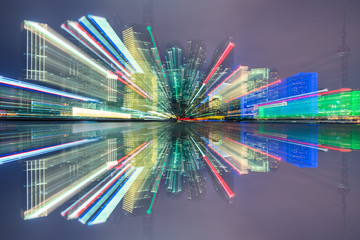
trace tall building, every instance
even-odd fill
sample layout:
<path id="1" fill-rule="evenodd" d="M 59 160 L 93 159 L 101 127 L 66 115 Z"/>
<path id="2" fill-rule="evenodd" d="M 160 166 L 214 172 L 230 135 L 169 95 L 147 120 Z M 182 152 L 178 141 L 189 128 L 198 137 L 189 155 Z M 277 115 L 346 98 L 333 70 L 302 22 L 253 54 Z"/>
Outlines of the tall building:
<path id="1" fill-rule="evenodd" d="M 176 114 L 179 115 L 181 110 L 180 111 L 181 106 L 180 105 L 182 101 L 183 91 L 182 86 L 184 86 L 184 58 L 183 49 L 177 45 L 173 44 L 168 44 L 168 45 L 165 51 L 166 52 L 165 59 L 166 68 L 167 74 L 167 78 L 172 94 L 173 108 Z"/>
<path id="2" fill-rule="evenodd" d="M 125 28 L 122 33 L 123 35 L 124 44 L 134 58 L 139 64 L 143 70 L 143 73 L 135 73 L 134 80 L 135 84 L 139 84 L 140 88 L 148 89 L 151 92 L 153 100 L 151 104 L 153 109 L 138 106 L 140 96 L 133 92 L 129 90 L 128 93 L 129 99 L 126 103 L 126 107 L 132 109 L 136 109 L 142 111 L 157 111 L 158 107 L 159 97 L 160 92 L 160 102 L 162 95 L 158 88 L 158 77 L 156 74 L 156 67 L 151 49 L 151 40 L 146 30 L 145 26 L 141 25 L 132 25 Z"/>
<path id="3" fill-rule="evenodd" d="M 280 72 L 275 68 L 271 68 L 269 74 L 269 83 L 275 82 L 276 81 L 280 79 Z"/>
<path id="4" fill-rule="evenodd" d="M 205 42 L 202 40 L 188 40 L 187 42 L 186 61 L 185 80 L 183 88 L 184 90 L 183 99 L 190 101 L 191 93 L 196 92 L 201 84 L 200 79 L 203 73 L 203 69 L 206 61 L 206 56 L 207 52 Z"/>
<path id="5" fill-rule="evenodd" d="M 347 2 L 346 0 L 344 1 L 343 20 L 342 39 L 342 45 L 338 48 L 337 52 L 339 59 L 340 57 L 341 65 L 341 71 L 340 88 L 345 88 L 349 86 L 348 79 L 348 58 L 350 54 L 351 50 L 350 49 L 348 45 L 347 47 L 346 36 L 346 6 Z"/>

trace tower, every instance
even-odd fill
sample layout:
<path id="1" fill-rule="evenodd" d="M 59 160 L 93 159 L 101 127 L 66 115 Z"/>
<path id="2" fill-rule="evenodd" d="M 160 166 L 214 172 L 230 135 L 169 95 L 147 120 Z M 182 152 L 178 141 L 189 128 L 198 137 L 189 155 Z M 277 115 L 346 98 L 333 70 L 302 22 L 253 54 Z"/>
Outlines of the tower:
<path id="1" fill-rule="evenodd" d="M 343 19 L 342 41 L 342 45 L 338 48 L 337 55 L 339 56 L 341 63 L 341 71 L 340 84 L 340 88 L 343 88 L 348 87 L 348 57 L 350 54 L 350 49 L 346 44 L 346 10 L 347 0 L 344 0 Z"/>

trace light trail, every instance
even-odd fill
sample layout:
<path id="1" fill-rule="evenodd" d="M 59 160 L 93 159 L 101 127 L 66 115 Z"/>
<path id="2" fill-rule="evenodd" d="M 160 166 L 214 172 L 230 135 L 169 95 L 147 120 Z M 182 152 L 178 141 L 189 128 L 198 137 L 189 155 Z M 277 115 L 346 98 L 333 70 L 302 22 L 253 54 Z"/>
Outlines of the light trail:
<path id="1" fill-rule="evenodd" d="M 220 65 L 225 59 L 230 52 L 233 48 L 235 45 L 235 44 L 231 42 L 230 41 L 228 45 L 218 60 L 205 80 L 203 84 L 204 85 L 208 84 L 207 83 L 218 68 Z"/>
<path id="2" fill-rule="evenodd" d="M 25 25 L 29 26 L 37 30 L 41 33 L 48 37 L 50 39 L 63 47 L 68 51 L 72 52 L 74 55 L 87 63 L 93 67 L 106 76 L 108 71 L 104 68 L 90 59 L 82 53 L 81 52 L 77 50 L 69 44 L 65 42 L 60 38 L 43 27 L 38 23 L 29 21 L 25 21 Z"/>
<path id="3" fill-rule="evenodd" d="M 91 197 L 80 206 L 79 207 L 78 209 L 69 215 L 69 219 L 77 218 L 88 208 L 104 193 L 131 167 L 131 165 L 128 165 L 119 172 L 112 178 L 101 188 Z"/>
<path id="4" fill-rule="evenodd" d="M 243 66 L 240 66 L 234 71 L 226 78 L 219 84 L 210 92 L 205 95 L 209 95 L 208 96 L 210 95 L 219 87 L 228 80 L 236 74 L 242 67 Z"/>
<path id="5" fill-rule="evenodd" d="M 20 152 L 8 155 L 2 156 L 0 156 L 0 165 L 6 163 L 14 161 L 26 159 L 27 158 L 36 156 L 56 151 L 61 150 L 72 147 L 97 141 L 100 138 L 95 138 L 93 139 L 85 139 L 77 141 L 71 142 L 66 143 L 53 146 L 50 146 L 32 150 Z"/>
<path id="6" fill-rule="evenodd" d="M 150 35 L 153 45 L 155 49 L 156 55 L 158 59 L 159 64 L 163 74 L 164 79 L 166 79 L 165 71 L 164 71 L 160 57 L 160 56 L 158 52 L 154 38 L 151 30 L 151 26 L 147 26 L 146 28 L 148 31 Z"/>
<path id="7" fill-rule="evenodd" d="M 220 183 L 224 189 L 227 194 L 229 198 L 233 198 L 235 195 L 227 184 L 221 176 L 217 171 L 213 165 L 206 156 L 192 137 L 190 137 L 195 145 L 197 147 L 205 161 L 208 165 L 213 173 Z"/>
<path id="8" fill-rule="evenodd" d="M 217 155 L 223 160 L 227 163 L 236 171 L 241 175 L 242 174 L 241 171 L 230 162 L 227 160 L 219 153 L 212 147 L 208 144 L 207 147 L 211 149 L 215 154 L 216 152 L 216 156 Z"/>
<path id="9" fill-rule="evenodd" d="M 101 103 L 100 101 L 95 99 L 89 98 L 74 94 L 46 87 L 45 87 L 38 85 L 21 81 L 0 76 L 0 84 L 11 86 L 28 90 L 36 91 L 53 95 L 69 98 L 82 101 L 88 102 L 92 102 Z"/>
<path id="10" fill-rule="evenodd" d="M 239 96 L 232 99 L 226 101 L 226 103 L 227 103 L 236 99 L 240 98 L 249 94 L 260 90 L 273 85 L 277 84 L 281 82 L 281 80 L 278 80 L 274 82 L 261 87 L 255 89 Z"/>
<path id="11" fill-rule="evenodd" d="M 257 152 L 265 155 L 275 159 L 279 161 L 281 161 L 281 158 L 262 151 L 257 149 L 241 143 L 233 140 L 229 138 L 227 138 L 225 139 L 235 143 L 250 149 Z"/>

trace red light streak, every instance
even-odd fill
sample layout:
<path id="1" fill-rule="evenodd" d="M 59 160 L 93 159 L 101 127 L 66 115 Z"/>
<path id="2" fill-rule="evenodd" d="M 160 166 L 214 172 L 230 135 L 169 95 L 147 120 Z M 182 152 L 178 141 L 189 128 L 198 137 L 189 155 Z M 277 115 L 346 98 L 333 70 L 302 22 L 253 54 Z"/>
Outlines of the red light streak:
<path id="1" fill-rule="evenodd" d="M 153 142 L 151 141 L 144 146 L 142 145 L 144 147 L 139 146 L 142 147 L 135 153 L 126 160 L 125 161 L 121 160 L 124 161 L 119 165 L 116 167 L 115 168 L 115 169 L 119 169 L 123 167 L 126 164 L 139 153 L 149 145 Z"/>
<path id="2" fill-rule="evenodd" d="M 243 146 L 248 148 L 252 150 L 268 156 L 275 159 L 279 161 L 281 161 L 281 158 L 275 156 L 259 150 L 246 145 L 239 142 L 233 140 L 229 138 L 226 138 L 226 140 L 228 140 Z"/>
<path id="3" fill-rule="evenodd" d="M 216 170 L 209 160 L 204 154 L 203 157 L 210 168 L 223 187 L 230 199 L 231 198 L 235 196 L 235 195 L 227 184 Z"/>
<path id="4" fill-rule="evenodd" d="M 124 79 L 129 83 L 134 86 L 134 87 L 140 91 L 140 92 L 136 91 L 134 88 L 127 84 L 130 88 L 137 92 L 145 98 L 147 97 L 152 100 L 152 98 L 148 95 L 141 89 L 138 86 L 128 79 L 127 79 L 125 75 L 118 71 L 115 71 L 116 74 L 120 75 L 120 77 Z M 139 93 L 142 92 L 144 94 Z"/>
<path id="5" fill-rule="evenodd" d="M 99 57 L 109 65 L 111 65 L 111 63 L 100 55 L 98 51 L 95 49 L 85 41 L 81 39 L 79 35 L 78 35 L 73 31 L 69 28 L 64 24 L 64 23 L 60 26 L 67 31 L 72 35 L 79 41 L 86 46 L 92 51 Z"/>
<path id="6" fill-rule="evenodd" d="M 199 119 L 195 118 L 180 118 L 177 120 L 184 121 L 201 121 Z"/>
<path id="7" fill-rule="evenodd" d="M 134 91 L 136 92 L 143 97 L 145 98 L 147 97 L 132 86 L 125 81 L 119 77 L 117 79 L 123 83 Z"/>
<path id="8" fill-rule="evenodd" d="M 130 163 L 126 168 L 123 169 L 121 174 L 107 183 L 105 188 L 99 193 L 95 196 L 91 197 L 94 199 L 90 202 L 79 211 L 75 216 L 77 218 L 90 206 L 105 192 L 109 189 L 111 185 L 121 177 L 125 172 L 126 171 L 131 167 Z"/>
<path id="9" fill-rule="evenodd" d="M 234 75 L 240 70 L 242 66 L 240 66 L 234 71 L 224 80 L 209 93 L 206 95 L 209 95 L 214 92 L 217 88 L 229 79 Z"/>
<path id="10" fill-rule="evenodd" d="M 79 23 L 75 23 L 78 28 L 84 33 L 99 47 L 106 53 L 108 57 L 112 59 L 113 61 L 117 63 L 122 71 L 126 73 L 126 75 L 131 76 L 131 75 L 117 60 L 105 49 L 82 27 Z"/>
<path id="11" fill-rule="evenodd" d="M 133 154 L 133 153 L 146 144 L 146 142 L 145 142 L 139 146 L 131 151 L 131 152 L 126 155 L 117 161 L 119 163 L 123 161 L 125 159 Z"/>
<path id="12" fill-rule="evenodd" d="M 210 79 L 217 69 L 227 56 L 235 45 L 234 43 L 230 42 L 221 56 L 215 65 L 210 73 L 205 80 L 203 84 L 204 85 L 208 84 L 207 83 Z"/>
<path id="13" fill-rule="evenodd" d="M 273 85 L 281 82 L 281 80 L 278 80 L 274 82 L 261 87 L 255 89 L 247 93 L 241 95 L 232 99 L 226 101 L 226 103 L 234 100 L 249 94 L 257 91 L 262 89 Z"/>
<path id="14" fill-rule="evenodd" d="M 350 91 L 353 89 L 349 88 L 343 88 L 335 90 L 319 93 L 318 95 L 331 94 L 329 93 L 343 92 Z"/>

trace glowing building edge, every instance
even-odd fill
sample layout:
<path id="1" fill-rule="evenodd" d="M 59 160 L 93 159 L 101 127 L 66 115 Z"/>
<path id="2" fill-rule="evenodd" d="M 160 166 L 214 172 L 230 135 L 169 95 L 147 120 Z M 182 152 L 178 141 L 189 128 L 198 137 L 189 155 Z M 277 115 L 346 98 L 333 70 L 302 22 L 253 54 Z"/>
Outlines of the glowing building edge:
<path id="1" fill-rule="evenodd" d="M 25 21 L 25 26 L 29 26 L 37 30 L 41 33 L 45 35 L 50 39 L 56 42 L 67 50 L 74 54 L 77 57 L 82 60 L 86 62 L 93 67 L 106 76 L 107 76 L 108 72 L 106 69 L 97 64 L 82 53 L 77 50 L 73 47 L 51 32 L 40 25 L 39 23 L 30 21 Z"/>
<path id="2" fill-rule="evenodd" d="M 120 39 L 110 25 L 105 18 L 89 15 L 88 14 L 89 19 L 91 19 L 97 26 L 113 45 L 122 55 L 138 73 L 144 73 L 143 71 L 131 54 L 130 54 L 128 50 Z"/>
<path id="3" fill-rule="evenodd" d="M 59 96 L 78 100 L 82 101 L 91 102 L 101 103 L 100 101 L 95 99 L 84 97 L 79 95 L 73 94 L 58 90 L 34 84 L 21 81 L 3 77 L 4 76 L 0 76 L 0 84 L 8 85 L 9 86 L 21 88 L 23 89 L 36 91 L 45 93 Z"/>
<path id="4" fill-rule="evenodd" d="M 131 119 L 131 114 L 127 114 L 114 112 L 98 110 L 73 107 L 72 110 L 72 116 L 79 117 L 87 117 L 106 118 L 111 118 L 118 119 L 116 118 L 125 119 Z"/>

